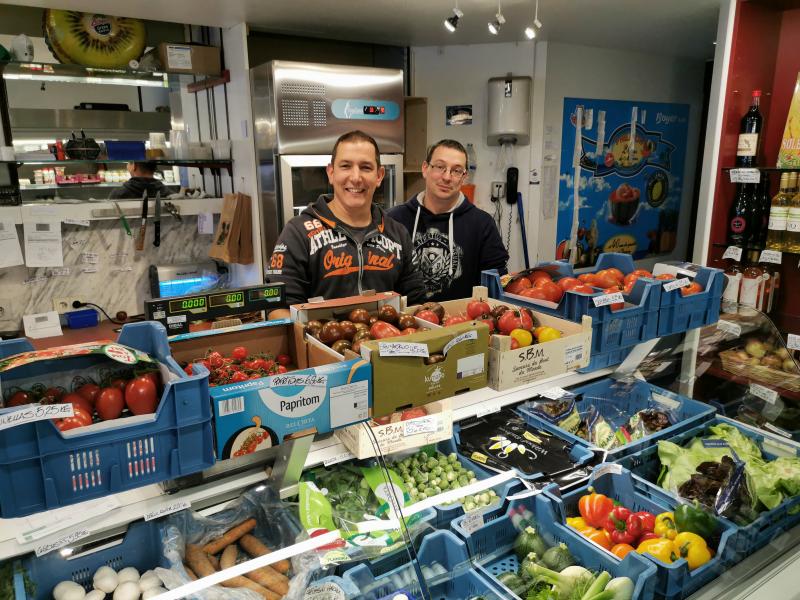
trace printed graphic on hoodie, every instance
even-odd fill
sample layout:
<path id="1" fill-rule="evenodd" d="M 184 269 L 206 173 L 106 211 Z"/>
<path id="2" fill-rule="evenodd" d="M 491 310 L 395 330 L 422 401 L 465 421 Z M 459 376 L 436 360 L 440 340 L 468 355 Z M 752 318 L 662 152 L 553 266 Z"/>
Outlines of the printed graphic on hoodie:
<path id="1" fill-rule="evenodd" d="M 453 242 L 452 264 L 451 262 L 450 243 L 447 236 L 437 229 L 433 227 L 424 232 L 417 232 L 414 241 L 414 258 L 422 272 L 428 298 L 440 293 L 449 288 L 454 279 L 458 278 L 462 275 L 463 247 Z"/>

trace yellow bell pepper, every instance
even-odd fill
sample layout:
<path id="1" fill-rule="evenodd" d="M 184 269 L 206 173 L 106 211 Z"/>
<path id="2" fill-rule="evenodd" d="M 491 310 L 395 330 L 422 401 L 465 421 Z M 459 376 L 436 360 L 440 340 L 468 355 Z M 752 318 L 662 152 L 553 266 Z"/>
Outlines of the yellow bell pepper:
<path id="1" fill-rule="evenodd" d="M 672 540 L 665 538 L 649 539 L 644 541 L 637 547 L 636 551 L 641 554 L 649 554 L 666 564 L 670 564 L 679 558 L 674 544 Z"/>
<path id="2" fill-rule="evenodd" d="M 684 532 L 678 534 L 673 541 L 674 547 L 679 557 L 686 559 L 690 571 L 695 569 L 705 564 L 711 560 L 711 553 L 705 540 L 697 534 L 690 532 Z"/>
<path id="3" fill-rule="evenodd" d="M 673 512 L 664 512 L 656 516 L 654 531 L 655 534 L 663 538 L 674 540 L 678 533 L 675 523 Z"/>
<path id="4" fill-rule="evenodd" d="M 582 517 L 570 517 L 566 519 L 567 525 L 579 531 L 580 531 L 588 527 L 588 525 Z"/>

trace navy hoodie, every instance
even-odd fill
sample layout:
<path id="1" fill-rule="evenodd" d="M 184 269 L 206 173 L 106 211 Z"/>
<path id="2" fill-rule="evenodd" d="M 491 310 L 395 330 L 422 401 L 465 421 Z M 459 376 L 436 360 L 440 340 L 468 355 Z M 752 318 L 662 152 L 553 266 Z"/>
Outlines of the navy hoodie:
<path id="1" fill-rule="evenodd" d="M 503 275 L 507 272 L 508 255 L 494 221 L 488 213 L 476 207 L 462 196 L 460 204 L 451 212 L 435 215 L 418 201 L 424 195 L 423 191 L 404 204 L 394 207 L 388 212 L 389 216 L 402 224 L 412 235 L 414 247 L 414 261 L 420 268 L 425 284 L 427 301 L 439 301 L 472 297 L 472 287 L 481 283 L 481 270 L 496 269 Z"/>

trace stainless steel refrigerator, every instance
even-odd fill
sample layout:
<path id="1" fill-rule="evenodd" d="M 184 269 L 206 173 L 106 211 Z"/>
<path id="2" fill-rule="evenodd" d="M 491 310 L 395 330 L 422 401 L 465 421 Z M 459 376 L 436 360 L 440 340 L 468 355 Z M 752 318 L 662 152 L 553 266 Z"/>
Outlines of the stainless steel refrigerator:
<path id="1" fill-rule="evenodd" d="M 262 219 L 262 257 L 268 258 L 285 223 L 315 200 L 319 194 L 332 192 L 325 169 L 330 161 L 330 154 L 337 137 L 358 128 L 375 138 L 381 151 L 381 162 L 387 174 L 373 199 L 387 209 L 403 201 L 404 106 L 402 70 L 330 65 L 284 61 L 272 61 L 251 69 L 251 82 L 254 130 L 259 173 L 259 190 Z"/>

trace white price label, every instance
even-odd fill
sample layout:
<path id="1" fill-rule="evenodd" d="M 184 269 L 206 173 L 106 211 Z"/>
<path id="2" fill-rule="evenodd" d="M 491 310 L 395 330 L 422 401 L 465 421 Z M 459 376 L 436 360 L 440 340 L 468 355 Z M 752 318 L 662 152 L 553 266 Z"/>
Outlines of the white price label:
<path id="1" fill-rule="evenodd" d="M 570 393 L 565 390 L 559 387 L 555 387 L 544 391 L 540 392 L 540 396 L 553 400 L 557 400 Z"/>
<path id="2" fill-rule="evenodd" d="M 426 433 L 434 433 L 437 431 L 439 420 L 434 414 L 409 420 L 403 422 L 403 436 L 408 436 Z"/>
<path id="3" fill-rule="evenodd" d="M 354 459 L 355 455 L 348 451 L 345 451 L 327 459 L 323 461 L 323 465 L 327 467 L 336 464 L 346 461 Z"/>
<path id="4" fill-rule="evenodd" d="M 760 170 L 756 168 L 739 168 L 730 170 L 730 183 L 760 183 Z"/>
<path id="5" fill-rule="evenodd" d="M 455 337 L 449 342 L 445 345 L 442 352 L 445 357 L 451 348 L 459 343 L 469 340 L 477 340 L 478 335 L 476 330 L 472 330 L 461 334 Z"/>
<path id="6" fill-rule="evenodd" d="M 788 349 L 795 350 L 800 350 L 800 335 L 789 333 L 787 339 L 787 343 L 786 345 Z"/>
<path id="7" fill-rule="evenodd" d="M 90 535 L 90 532 L 86 529 L 81 529 L 62 536 L 51 542 L 45 543 L 35 547 L 35 553 L 37 557 L 41 556 L 55 550 L 71 545 L 76 541 Z"/>
<path id="8" fill-rule="evenodd" d="M 97 273 L 99 269 L 95 266 L 87 266 L 82 269 L 82 273 Z"/>
<path id="9" fill-rule="evenodd" d="M 750 394 L 762 399 L 771 404 L 773 404 L 777 401 L 779 394 L 775 390 L 756 383 L 750 383 L 749 388 Z"/>
<path id="10" fill-rule="evenodd" d="M 624 298 L 621 292 L 617 292 L 609 294 L 604 294 L 600 296 L 593 297 L 592 299 L 595 306 L 598 307 L 609 305 L 617 303 L 624 303 Z"/>
<path id="11" fill-rule="evenodd" d="M 655 392 L 651 392 L 651 399 L 655 402 L 661 405 L 670 409 L 675 410 L 680 409 L 682 403 L 680 400 L 672 398 L 664 394 L 659 393 Z"/>
<path id="12" fill-rule="evenodd" d="M 156 510 L 144 514 L 144 520 L 148 521 L 181 511 L 190 508 L 191 506 L 190 502 L 186 501 L 175 501 L 177 502 L 170 503 Z"/>
<path id="13" fill-rule="evenodd" d="M 502 406 L 496 402 L 484 402 L 476 413 L 476 417 L 480 418 L 500 411 Z"/>
<path id="14" fill-rule="evenodd" d="M 81 264 L 97 264 L 99 260 L 99 254 L 92 252 L 82 252 L 81 255 Z"/>
<path id="15" fill-rule="evenodd" d="M 49 273 L 51 277 L 69 276 L 71 271 L 70 267 L 59 267 L 57 268 L 50 269 Z"/>
<path id="16" fill-rule="evenodd" d="M 63 221 L 64 224 L 77 225 L 77 226 L 88 227 L 90 226 L 90 221 L 85 219 L 65 218 Z"/>
<path id="17" fill-rule="evenodd" d="M 687 278 L 681 278 L 674 280 L 665 282 L 663 285 L 663 291 L 671 291 L 685 287 L 686 287 L 692 282 Z"/>
<path id="18" fill-rule="evenodd" d="M 769 263 L 776 264 L 780 265 L 782 261 L 782 252 L 774 250 L 762 250 L 760 255 L 759 262 Z"/>
<path id="19" fill-rule="evenodd" d="M 404 342 L 379 342 L 379 355 L 383 357 L 403 356 L 406 357 L 418 357 L 429 358 L 429 352 L 427 344 L 422 343 Z"/>
<path id="20" fill-rule="evenodd" d="M 40 276 L 36 277 L 29 278 L 23 281 L 23 285 L 30 286 L 28 285 L 33 285 L 46 282 L 48 279 L 48 277 Z"/>
<path id="21" fill-rule="evenodd" d="M 594 468 L 592 474 L 594 479 L 596 479 L 603 475 L 608 474 L 621 474 L 622 470 L 621 464 L 613 463 L 604 463 Z"/>
<path id="22" fill-rule="evenodd" d="M 720 319 L 717 324 L 717 329 L 724 333 L 729 334 L 735 337 L 740 337 L 742 332 L 739 324 L 735 323 L 722 319 Z"/>
<path id="23" fill-rule="evenodd" d="M 483 527 L 484 523 L 484 518 L 483 511 L 478 510 L 478 511 L 467 512 L 464 517 L 461 523 L 461 527 L 466 533 L 471 534 Z"/>
<path id="24" fill-rule="evenodd" d="M 0 415 L 0 430 L 22 425 L 33 422 L 50 419 L 56 419 L 70 417 L 74 416 L 73 404 L 52 404 L 50 405 L 30 405 L 18 410 Z"/>
<path id="25" fill-rule="evenodd" d="M 722 259 L 732 259 L 736 261 L 740 261 L 742 256 L 742 248 L 735 246 L 729 246 L 723 254 Z"/>

